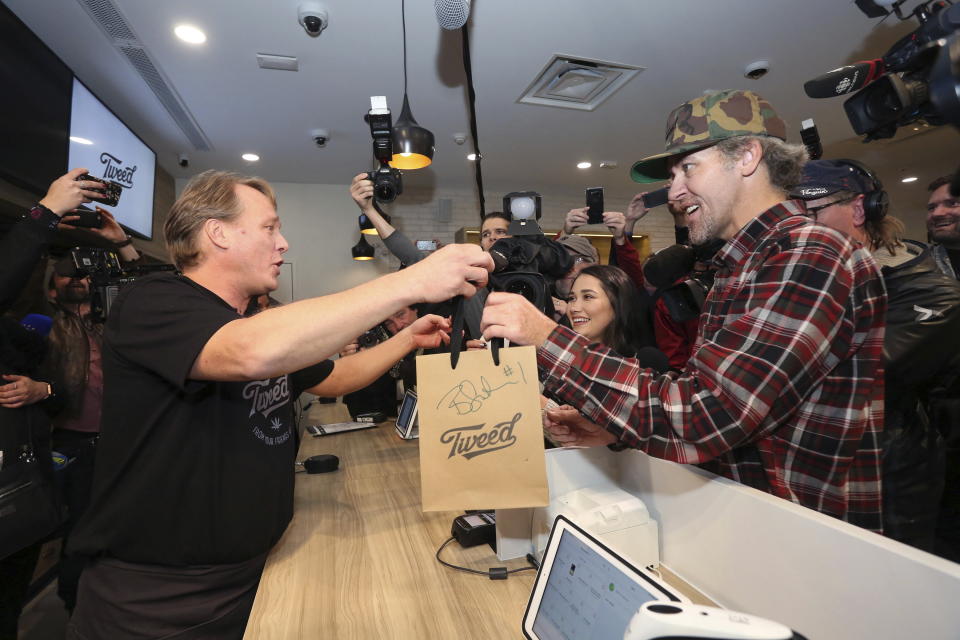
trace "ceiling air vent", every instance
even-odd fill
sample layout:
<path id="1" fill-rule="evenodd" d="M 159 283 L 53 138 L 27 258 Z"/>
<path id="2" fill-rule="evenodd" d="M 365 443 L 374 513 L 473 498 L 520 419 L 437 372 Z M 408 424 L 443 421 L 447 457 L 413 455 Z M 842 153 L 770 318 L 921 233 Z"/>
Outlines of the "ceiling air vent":
<path id="1" fill-rule="evenodd" d="M 78 0 L 79 4 L 85 9 L 93 20 L 104 32 L 113 46 L 129 61 L 197 151 L 212 151 L 212 145 L 175 89 L 130 27 L 121 13 L 112 0 Z"/>
<path id="2" fill-rule="evenodd" d="M 595 109 L 645 68 L 617 63 L 554 54 L 552 58 L 520 97 L 517 102 L 539 105 L 591 111 Z"/>
<path id="3" fill-rule="evenodd" d="M 291 56 L 258 53 L 256 56 L 259 68 L 277 70 L 298 71 L 298 58 Z"/>

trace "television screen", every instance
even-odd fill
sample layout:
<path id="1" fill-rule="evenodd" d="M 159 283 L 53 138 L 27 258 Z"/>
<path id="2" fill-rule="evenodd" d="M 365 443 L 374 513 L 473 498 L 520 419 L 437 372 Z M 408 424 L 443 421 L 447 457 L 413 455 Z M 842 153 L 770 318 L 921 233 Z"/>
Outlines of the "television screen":
<path id="1" fill-rule="evenodd" d="M 156 160 L 155 153 L 78 80 L 74 79 L 69 134 L 69 168 L 86 167 L 92 176 L 116 182 L 123 187 L 118 205 L 114 207 L 106 207 L 124 227 L 136 235 L 150 240 L 152 231 L 155 166 Z"/>
<path id="2" fill-rule="evenodd" d="M 3 88 L 0 104 L 0 139 L 3 151 L 0 155 L 0 178 L 41 197 L 46 191 L 50 183 L 66 171 L 70 114 L 70 100 L 73 75 L 68 67 L 27 27 L 4 4 L 0 3 L 0 84 Z"/>

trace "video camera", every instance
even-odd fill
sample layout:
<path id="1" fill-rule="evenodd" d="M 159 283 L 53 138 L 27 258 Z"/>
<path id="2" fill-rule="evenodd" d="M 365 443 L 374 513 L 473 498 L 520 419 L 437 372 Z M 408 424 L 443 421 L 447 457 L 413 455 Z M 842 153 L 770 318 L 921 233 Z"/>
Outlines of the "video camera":
<path id="1" fill-rule="evenodd" d="M 138 277 L 150 272 L 176 270 L 173 264 L 140 265 L 124 268 L 115 252 L 107 249 L 90 247 L 76 247 L 70 250 L 69 260 L 60 260 L 55 269 L 58 275 L 77 278 L 90 277 L 90 317 L 92 322 L 97 323 L 105 322 L 113 303 L 122 287 L 132 282 Z"/>
<path id="2" fill-rule="evenodd" d="M 374 201 L 385 202 L 391 202 L 402 193 L 402 174 L 398 169 L 392 168 L 389 164 L 393 156 L 393 144 L 392 137 L 393 133 L 391 112 L 388 107 L 385 96 L 371 96 L 371 108 L 364 119 L 369 123 L 373 142 L 373 153 L 375 158 L 379 163 L 379 168 L 367 174 L 368 179 L 372 181 L 374 186 Z"/>
<path id="3" fill-rule="evenodd" d="M 711 262 L 713 255 L 725 243 L 721 240 L 691 247 L 678 244 L 661 249 L 647 260 L 643 267 L 643 271 L 646 281 L 657 289 L 657 297 L 662 298 L 672 319 L 677 322 L 686 322 L 700 317 L 706 297 L 714 284 L 715 268 Z"/>
<path id="4" fill-rule="evenodd" d="M 573 260 L 565 248 L 557 242 L 541 235 L 526 235 L 518 237 L 500 239 L 491 247 L 489 252 L 494 261 L 495 268 L 490 277 L 490 290 L 521 294 L 547 316 L 553 316 L 554 308 L 551 294 L 555 281 L 568 273 L 573 265 Z"/>
<path id="5" fill-rule="evenodd" d="M 900 21 L 914 17 L 921 23 L 918 28 L 894 44 L 881 58 L 857 63 L 836 69 L 804 83 L 804 90 L 810 98 L 824 98 L 859 91 L 843 104 L 853 130 L 867 142 L 893 136 L 898 128 L 921 119 L 932 125 L 952 124 L 960 129 L 960 5 L 955 5 L 949 0 L 928 0 L 918 5 L 910 14 L 904 15 L 901 8 L 906 0 L 898 0 L 889 5 Z M 856 4 L 867 17 L 886 17 L 892 12 L 873 0 L 856 0 Z"/>

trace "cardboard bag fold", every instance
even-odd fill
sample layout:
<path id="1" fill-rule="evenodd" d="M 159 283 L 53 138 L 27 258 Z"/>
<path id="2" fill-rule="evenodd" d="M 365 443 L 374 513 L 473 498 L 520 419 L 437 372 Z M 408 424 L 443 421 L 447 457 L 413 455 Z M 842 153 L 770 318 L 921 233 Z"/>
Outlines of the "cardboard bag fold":
<path id="1" fill-rule="evenodd" d="M 461 353 L 457 369 L 450 368 L 450 354 L 417 356 L 420 437 L 419 444 L 423 511 L 506 508 L 545 506 L 549 503 L 535 349 L 528 346 L 500 350 L 500 366 L 495 366 L 489 350 L 474 350 Z"/>

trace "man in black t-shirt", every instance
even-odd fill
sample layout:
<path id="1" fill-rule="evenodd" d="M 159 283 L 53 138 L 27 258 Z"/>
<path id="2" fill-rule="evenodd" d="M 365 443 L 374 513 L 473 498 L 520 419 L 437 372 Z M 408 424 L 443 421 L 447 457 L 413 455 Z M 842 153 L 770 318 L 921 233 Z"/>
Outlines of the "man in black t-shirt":
<path id="1" fill-rule="evenodd" d="M 292 401 L 304 390 L 323 396 L 338 396 L 369 384 L 409 351 L 445 342 L 450 322 L 435 315 L 422 317 L 382 344 L 336 363 L 324 359 L 358 334 L 412 303 L 441 301 L 460 294 L 468 296 L 485 283 L 493 261 L 476 246 L 452 245 L 407 269 L 338 294 L 298 302 L 243 317 L 251 298 L 275 289 L 287 242 L 281 235 L 273 191 L 265 181 L 210 170 L 192 179 L 174 205 L 164 227 L 168 250 L 182 274 L 154 274 L 126 287 L 115 301 L 104 332 L 103 359 L 104 383 L 103 418 L 91 505 L 75 531 L 69 550 L 92 558 L 81 579 L 77 607 L 67 632 L 70 638 L 229 638 L 242 636 L 266 555 L 282 534 L 292 515 L 295 442 Z"/>

